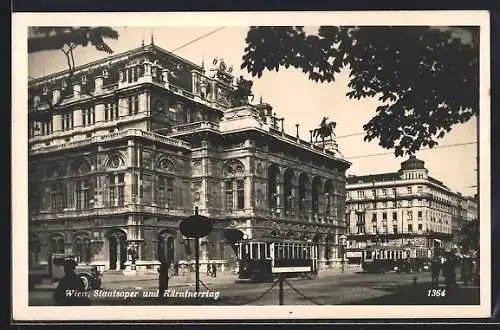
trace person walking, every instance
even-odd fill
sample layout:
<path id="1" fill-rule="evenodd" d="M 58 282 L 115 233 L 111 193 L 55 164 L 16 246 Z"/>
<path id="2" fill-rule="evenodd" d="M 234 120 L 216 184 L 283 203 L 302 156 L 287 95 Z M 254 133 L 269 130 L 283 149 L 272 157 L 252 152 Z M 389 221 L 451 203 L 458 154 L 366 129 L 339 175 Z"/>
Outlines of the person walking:
<path id="1" fill-rule="evenodd" d="M 159 297 L 161 301 L 164 297 L 164 292 L 168 289 L 169 277 L 169 265 L 166 261 L 162 261 L 158 270 L 159 276 L 159 285 L 158 283 L 159 289 Z"/>
<path id="2" fill-rule="evenodd" d="M 439 277 L 441 269 L 441 263 L 439 259 L 438 258 L 434 258 L 431 264 L 431 270 L 432 280 L 432 284 L 437 286 L 439 283 Z"/>
<path id="3" fill-rule="evenodd" d="M 63 264 L 65 275 L 60 281 L 54 293 L 54 299 L 57 305 L 62 306 L 90 306 L 90 300 L 86 291 L 84 283 L 82 279 L 75 273 L 76 265 L 77 265 L 75 261 L 71 259 L 67 259 L 69 260 L 65 260 Z"/>
<path id="4" fill-rule="evenodd" d="M 212 277 L 216 277 L 217 275 L 217 267 L 214 261 L 212 264 Z"/>

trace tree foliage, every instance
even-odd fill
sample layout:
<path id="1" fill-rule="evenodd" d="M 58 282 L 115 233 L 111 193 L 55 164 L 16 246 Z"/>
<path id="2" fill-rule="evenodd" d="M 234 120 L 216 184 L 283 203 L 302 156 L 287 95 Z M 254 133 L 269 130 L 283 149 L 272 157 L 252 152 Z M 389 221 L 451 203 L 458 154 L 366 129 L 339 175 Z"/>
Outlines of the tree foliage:
<path id="1" fill-rule="evenodd" d="M 348 98 L 358 99 L 375 96 L 381 103 L 375 110 L 375 115 L 363 127 L 365 131 L 365 142 L 379 138 L 379 145 L 388 149 L 394 148 L 396 157 L 414 153 L 422 147 L 432 147 L 451 130 L 453 125 L 466 122 L 473 116 L 478 114 L 479 88 L 479 52 L 476 28 L 467 28 L 473 36 L 472 41 L 466 42 L 452 34 L 453 29 L 447 30 L 423 26 L 411 27 L 391 26 L 377 27 L 321 26 L 316 34 L 307 34 L 301 26 L 289 27 L 251 27 L 246 38 L 246 46 L 241 68 L 260 78 L 265 70 L 279 71 L 280 67 L 301 69 L 311 80 L 318 82 L 333 82 L 342 69 L 349 69 Z"/>
<path id="2" fill-rule="evenodd" d="M 83 47 L 92 46 L 99 51 L 105 52 L 109 54 L 113 53 L 113 51 L 104 39 L 118 39 L 119 35 L 117 31 L 109 27 L 35 27 L 31 29 L 32 35 L 28 39 L 28 53 L 34 53 L 38 52 L 59 50 L 63 52 L 67 61 L 69 76 L 65 79 L 70 82 L 74 76 L 75 63 L 73 50 L 79 46 Z M 48 105 L 51 110 L 60 105 L 65 98 L 70 94 L 70 84 L 66 84 L 66 87 L 61 89 L 60 97 L 54 104 L 49 97 L 44 97 L 44 100 Z"/>
<path id="3" fill-rule="evenodd" d="M 480 237 L 480 228 L 478 219 L 477 220 L 469 221 L 464 224 L 461 229 L 460 234 L 459 243 L 462 247 L 464 251 L 472 250 L 479 251 Z"/>

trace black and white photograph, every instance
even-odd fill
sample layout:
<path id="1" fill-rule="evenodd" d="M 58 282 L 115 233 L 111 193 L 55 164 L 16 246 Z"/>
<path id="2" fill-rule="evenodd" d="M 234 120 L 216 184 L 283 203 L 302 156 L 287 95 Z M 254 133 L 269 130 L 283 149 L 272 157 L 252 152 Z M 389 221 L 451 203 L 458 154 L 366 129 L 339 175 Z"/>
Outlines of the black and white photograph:
<path id="1" fill-rule="evenodd" d="M 13 50 L 15 66 L 13 116 L 13 252 L 14 312 L 21 319 L 220 319 L 419 317 L 489 317 L 490 295 L 489 41 L 488 12 L 466 12 L 292 13 L 193 13 L 21 14 L 13 16 L 16 39 Z"/>

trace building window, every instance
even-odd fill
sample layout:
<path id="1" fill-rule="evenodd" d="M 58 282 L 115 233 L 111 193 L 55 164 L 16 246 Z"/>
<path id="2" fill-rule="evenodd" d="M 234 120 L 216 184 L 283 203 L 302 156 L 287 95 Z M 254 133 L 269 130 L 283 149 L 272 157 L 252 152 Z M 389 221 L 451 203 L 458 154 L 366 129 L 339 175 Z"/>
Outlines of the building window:
<path id="1" fill-rule="evenodd" d="M 64 198 L 63 185 L 62 183 L 53 183 L 51 186 L 50 195 L 51 207 L 51 211 L 55 212 L 56 211 L 61 211 L 63 208 L 63 202 Z"/>
<path id="2" fill-rule="evenodd" d="M 372 233 L 378 234 L 376 233 L 378 233 L 378 229 L 376 225 L 375 224 L 372 228 Z"/>
<path id="3" fill-rule="evenodd" d="M 423 225 L 424 224 L 420 223 L 418 225 L 418 229 L 420 232 L 423 228 Z"/>
<path id="4" fill-rule="evenodd" d="M 382 213 L 382 218 L 383 220 L 387 220 L 387 213 L 385 212 Z"/>
<path id="5" fill-rule="evenodd" d="M 174 187 L 174 179 L 170 177 L 166 177 L 160 176 L 158 181 L 157 198 L 157 204 L 161 206 L 162 207 L 172 207 L 173 205 Z"/>
<path id="6" fill-rule="evenodd" d="M 110 103 L 106 103 L 105 106 L 105 121 L 110 121 L 117 120 L 119 117 L 119 111 L 118 104 L 117 102 L 114 102 Z"/>
<path id="7" fill-rule="evenodd" d="M 377 213 L 373 213 L 372 216 L 372 222 L 377 222 Z"/>
<path id="8" fill-rule="evenodd" d="M 50 238 L 50 246 L 51 250 L 49 251 L 52 253 L 63 253 L 65 252 L 64 243 L 64 239 L 61 235 L 57 235 Z"/>
<path id="9" fill-rule="evenodd" d="M 392 190 L 393 196 L 397 196 L 397 188 L 392 188 Z"/>
<path id="10" fill-rule="evenodd" d="M 365 218 L 364 214 L 358 214 L 357 217 L 358 217 L 357 224 L 357 233 L 359 234 L 363 234 L 365 231 Z"/>
<path id="11" fill-rule="evenodd" d="M 364 198 L 364 191 L 362 190 L 358 191 L 357 190 L 358 198 Z"/>
<path id="12" fill-rule="evenodd" d="M 382 190 L 382 195 L 385 196 L 387 195 L 387 191 L 384 187 Z"/>
<path id="13" fill-rule="evenodd" d="M 396 234 L 398 233 L 398 230 L 397 225 L 393 225 L 393 233 Z"/>
<path id="14" fill-rule="evenodd" d="M 387 202 L 383 202 L 383 207 L 386 208 L 387 208 Z"/>
<path id="15" fill-rule="evenodd" d="M 393 220 L 397 220 L 397 212 L 393 212 L 392 214 L 392 218 Z"/>
<path id="16" fill-rule="evenodd" d="M 407 226 L 408 230 L 408 232 L 411 232 L 409 233 L 413 232 L 413 228 L 412 224 L 408 224 Z"/>
<path id="17" fill-rule="evenodd" d="M 85 209 L 89 208 L 90 203 L 89 184 L 88 180 L 86 179 L 84 180 L 77 181 L 76 186 L 76 209 Z"/>
<path id="18" fill-rule="evenodd" d="M 117 176 L 117 180 L 118 198 L 118 206 L 123 206 L 125 197 L 124 190 L 125 185 L 124 178 L 124 174 L 118 174 Z"/>
<path id="19" fill-rule="evenodd" d="M 61 127 L 63 131 L 65 130 L 69 130 L 73 128 L 73 114 L 72 112 L 68 112 L 68 113 L 63 114 L 61 118 Z"/>
<path id="20" fill-rule="evenodd" d="M 226 181 L 225 184 L 225 209 L 228 210 L 232 210 L 233 208 L 233 181 Z"/>
<path id="21" fill-rule="evenodd" d="M 87 126 L 95 123 L 95 107 L 90 107 L 92 108 L 87 108 L 82 111 L 82 124 L 83 126 Z"/>
<path id="22" fill-rule="evenodd" d="M 418 218 L 421 219 L 422 217 L 422 211 L 418 211 Z"/>
<path id="23" fill-rule="evenodd" d="M 412 220 L 413 211 L 408 211 L 407 214 L 407 218 L 408 220 Z"/>
<path id="24" fill-rule="evenodd" d="M 237 180 L 237 208 L 241 210 L 242 209 L 244 209 L 244 180 Z"/>
<path id="25" fill-rule="evenodd" d="M 417 190 L 418 188 L 418 193 L 422 193 L 423 191 L 423 187 L 422 186 L 418 186 Z"/>
<path id="26" fill-rule="evenodd" d="M 407 192 L 408 194 L 412 194 L 412 187 L 407 187 Z"/>
<path id="27" fill-rule="evenodd" d="M 107 206 L 111 207 L 114 206 L 115 206 L 116 196 L 115 176 L 114 174 L 110 174 L 109 176 L 108 174 L 108 195 Z"/>
<path id="28" fill-rule="evenodd" d="M 139 103 L 138 96 L 136 95 L 132 96 L 131 95 L 128 99 L 128 105 L 129 115 L 139 114 Z"/>
<path id="29" fill-rule="evenodd" d="M 79 236 L 74 239 L 74 252 L 73 252 L 77 258 L 78 263 L 89 263 L 91 260 L 91 247 L 90 240 L 88 236 Z"/>
<path id="30" fill-rule="evenodd" d="M 372 190 L 372 194 L 373 198 L 377 198 L 377 192 L 374 188 L 374 190 Z"/>

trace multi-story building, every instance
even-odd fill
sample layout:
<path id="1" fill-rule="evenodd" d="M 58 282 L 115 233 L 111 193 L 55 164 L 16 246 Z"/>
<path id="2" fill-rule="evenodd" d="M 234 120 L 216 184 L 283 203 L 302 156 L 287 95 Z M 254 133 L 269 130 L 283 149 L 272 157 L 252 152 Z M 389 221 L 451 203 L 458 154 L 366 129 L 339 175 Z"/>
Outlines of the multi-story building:
<path id="1" fill-rule="evenodd" d="M 437 246 L 448 248 L 453 247 L 453 232 L 459 229 L 467 212 L 465 204 L 468 199 L 459 194 L 452 191 L 442 182 L 430 176 L 424 162 L 411 155 L 408 160 L 402 162 L 398 172 L 358 176 L 351 175 L 347 176 L 346 219 L 348 231 L 348 246 L 347 255 L 353 262 L 358 262 L 360 257 L 359 249 L 372 244 L 380 244 L 402 246 L 408 244 L 432 249 Z"/>
<path id="2" fill-rule="evenodd" d="M 331 265 L 339 261 L 338 250 L 339 237 L 345 233 L 345 172 L 350 165 L 335 148 L 335 141 L 320 144 L 300 139 L 298 133 L 293 136 L 283 132 L 283 119 L 278 119 L 269 104 L 237 104 L 233 103 L 235 78 L 222 60 L 215 60 L 213 68 L 207 73 L 203 65 L 199 66 L 159 47 L 153 43 L 75 68 L 74 72 L 61 72 L 29 81 L 29 208 L 30 254 L 32 263 L 44 263 L 52 252 L 78 255 L 80 261 L 97 265 L 102 269 L 128 270 L 133 253 L 137 259 L 134 266 L 138 270 L 155 268 L 163 258 L 171 261 L 192 260 L 192 241 L 179 233 L 179 223 L 198 207 L 201 214 L 214 220 L 214 229 L 201 243 L 201 264 L 209 260 L 225 266 L 234 262 L 235 254 L 223 236 L 227 229 L 238 229 L 249 238 L 264 236 L 275 230 L 291 238 L 318 241 L 320 265 Z"/>

